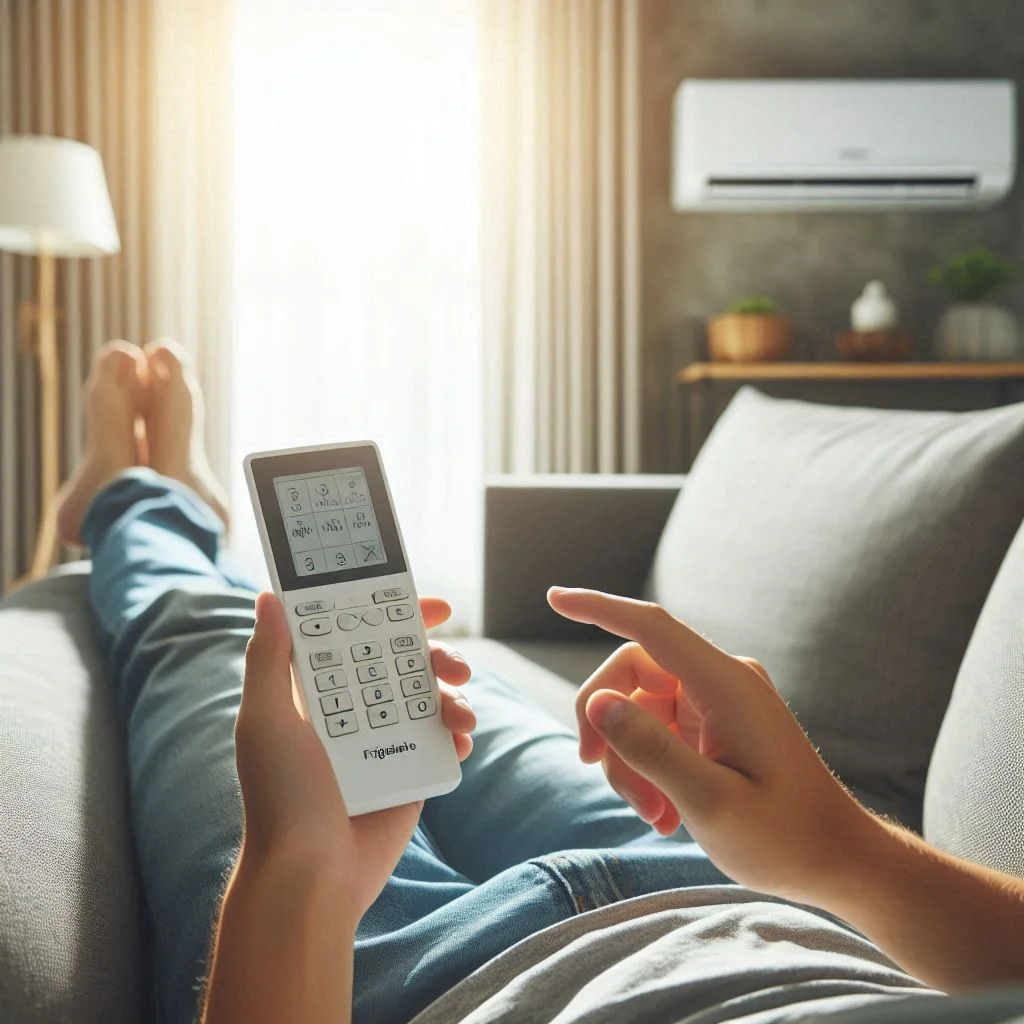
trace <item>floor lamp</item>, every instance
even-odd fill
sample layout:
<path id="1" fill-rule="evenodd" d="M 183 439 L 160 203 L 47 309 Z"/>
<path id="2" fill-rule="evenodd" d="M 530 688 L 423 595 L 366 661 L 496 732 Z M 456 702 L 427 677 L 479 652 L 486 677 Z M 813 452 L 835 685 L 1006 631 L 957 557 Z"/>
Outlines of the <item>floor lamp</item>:
<path id="1" fill-rule="evenodd" d="M 60 357 L 57 343 L 56 258 L 93 257 L 117 253 L 121 247 L 101 159 L 96 149 L 74 140 L 39 136 L 13 135 L 0 137 L 0 249 L 37 257 L 37 299 L 24 302 L 19 312 L 19 333 L 23 348 L 35 354 L 39 362 L 39 443 L 40 523 L 29 578 L 40 578 L 54 563 L 57 549 L 55 500 L 60 483 L 61 424 Z"/>

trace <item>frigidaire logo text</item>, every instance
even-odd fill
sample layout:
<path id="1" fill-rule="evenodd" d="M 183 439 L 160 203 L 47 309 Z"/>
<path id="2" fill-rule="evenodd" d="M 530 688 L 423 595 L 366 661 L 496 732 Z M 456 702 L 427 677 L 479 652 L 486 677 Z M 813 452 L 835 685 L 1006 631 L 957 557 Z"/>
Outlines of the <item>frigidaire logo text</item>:
<path id="1" fill-rule="evenodd" d="M 370 759 L 383 760 L 390 756 L 407 752 L 415 751 L 417 745 L 413 742 L 407 742 L 402 744 L 385 747 L 379 747 L 372 749 L 364 748 L 364 759 Z"/>

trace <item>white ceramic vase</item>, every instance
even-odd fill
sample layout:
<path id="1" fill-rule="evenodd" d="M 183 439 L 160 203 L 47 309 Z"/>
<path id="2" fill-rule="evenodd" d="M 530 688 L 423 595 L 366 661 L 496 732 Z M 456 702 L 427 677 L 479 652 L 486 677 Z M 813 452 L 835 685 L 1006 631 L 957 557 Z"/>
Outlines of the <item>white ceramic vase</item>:
<path id="1" fill-rule="evenodd" d="M 946 360 L 975 360 L 1012 361 L 1021 355 L 1018 325 L 1013 313 L 1004 308 L 986 303 L 957 303 L 945 311 L 938 324 L 935 340 L 935 351 L 939 358 Z"/>

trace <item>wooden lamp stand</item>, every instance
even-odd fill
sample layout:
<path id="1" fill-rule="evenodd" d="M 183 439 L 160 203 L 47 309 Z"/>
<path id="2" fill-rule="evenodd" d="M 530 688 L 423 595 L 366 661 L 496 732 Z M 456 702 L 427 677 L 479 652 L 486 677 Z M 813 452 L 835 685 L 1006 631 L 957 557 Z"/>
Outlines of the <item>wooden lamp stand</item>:
<path id="1" fill-rule="evenodd" d="M 39 579 L 53 566 L 57 555 L 56 501 L 60 483 L 60 369 L 57 343 L 56 260 L 51 253 L 39 252 L 37 264 L 37 302 L 26 301 L 21 305 L 19 325 L 23 350 L 35 354 L 39 361 L 39 410 L 40 524 L 30 569 L 24 581 Z M 36 329 L 35 339 L 30 335 L 33 325 Z"/>

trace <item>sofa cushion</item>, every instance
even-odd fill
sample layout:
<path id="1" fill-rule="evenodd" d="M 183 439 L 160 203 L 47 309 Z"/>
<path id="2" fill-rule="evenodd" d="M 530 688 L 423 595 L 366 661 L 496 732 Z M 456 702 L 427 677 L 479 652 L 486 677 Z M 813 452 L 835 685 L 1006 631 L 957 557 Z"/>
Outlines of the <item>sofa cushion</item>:
<path id="1" fill-rule="evenodd" d="M 932 756 L 924 799 L 924 836 L 933 844 L 955 855 L 1024 879 L 1024 528 L 1022 524 L 989 594 L 969 644 Z"/>
<path id="2" fill-rule="evenodd" d="M 123 741 L 103 658 L 96 644 L 87 595 L 85 574 L 74 572 L 48 578 L 14 592 L 0 603 L 0 855 L 0 1019 L 25 1024 L 60 1022 L 136 1022 L 147 1020 L 149 965 L 142 900 L 133 856 Z"/>
<path id="3" fill-rule="evenodd" d="M 771 399 L 747 388 L 738 394 L 704 446 L 659 545 L 648 589 L 651 596 L 729 651 L 759 658 L 832 768 L 869 805 L 919 830 L 928 762 L 968 640 L 1003 557 L 1024 514 L 1024 404 L 973 413 L 914 412 L 843 408 Z"/>

